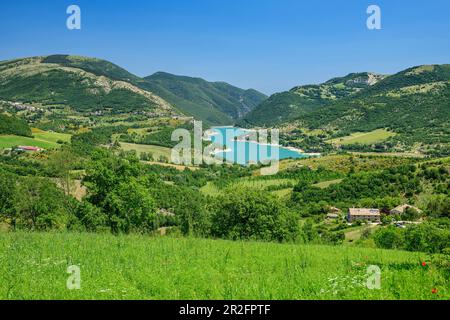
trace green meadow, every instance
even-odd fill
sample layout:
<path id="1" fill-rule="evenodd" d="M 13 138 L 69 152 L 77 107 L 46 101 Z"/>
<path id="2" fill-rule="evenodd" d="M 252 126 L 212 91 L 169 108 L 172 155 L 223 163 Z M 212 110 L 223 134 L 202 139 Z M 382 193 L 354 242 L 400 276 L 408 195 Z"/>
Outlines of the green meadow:
<path id="1" fill-rule="evenodd" d="M 378 129 L 368 132 L 360 132 L 352 133 L 351 135 L 339 138 L 328 140 L 327 142 L 331 143 L 336 144 L 346 145 L 359 143 L 360 144 L 371 144 L 380 142 L 385 140 L 395 135 L 395 133 L 388 131 L 384 129 Z"/>
<path id="2" fill-rule="evenodd" d="M 294 184 L 298 181 L 294 179 L 272 179 L 244 178 L 236 181 L 232 184 L 233 188 L 238 189 L 253 189 L 264 190 L 272 186 L 277 186 L 283 184 Z M 212 182 L 209 182 L 199 190 L 206 195 L 215 196 L 220 195 L 223 191 Z M 287 189 L 292 190 L 292 188 L 284 188 L 283 192 L 279 193 L 280 197 L 286 195 Z M 276 192 L 282 190 L 277 190 L 272 192 L 279 194 Z"/>
<path id="3" fill-rule="evenodd" d="M 101 234 L 41 233 L 4 233 L 0 234 L 0 299 L 254 299 L 448 299 L 450 295 L 448 284 L 448 276 L 439 261 L 422 253 L 340 246 L 306 245 L 253 242 L 241 242 L 188 238 L 156 237 L 134 235 L 120 236 Z M 72 265 L 80 266 L 81 289 L 69 290 L 66 285 L 68 277 L 67 268 Z M 379 289 L 367 289 L 368 265 L 377 265 L 381 270 L 381 285 Z M 434 288 L 438 293 L 431 293 Z"/>
<path id="4" fill-rule="evenodd" d="M 0 135 L 0 148 L 9 148 L 20 145 L 33 146 L 42 148 L 47 149 L 56 148 L 59 146 L 58 141 L 66 142 L 70 142 L 71 135 L 53 132 L 39 131 L 41 132 L 33 133 L 34 138 L 14 135 Z"/>
<path id="5" fill-rule="evenodd" d="M 121 148 L 126 151 L 135 150 L 139 156 L 142 152 L 152 153 L 154 158 L 157 159 L 161 156 L 165 157 L 170 160 L 171 154 L 171 150 L 170 148 L 153 145 L 149 145 L 139 144 L 120 142 Z"/>

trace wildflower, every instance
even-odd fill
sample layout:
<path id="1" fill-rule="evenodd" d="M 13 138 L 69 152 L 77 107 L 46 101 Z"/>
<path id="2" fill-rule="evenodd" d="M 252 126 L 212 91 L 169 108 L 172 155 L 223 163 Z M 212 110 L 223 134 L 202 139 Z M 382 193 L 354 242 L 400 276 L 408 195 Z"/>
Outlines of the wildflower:
<path id="1" fill-rule="evenodd" d="M 421 263 L 422 267 L 426 267 L 427 265 L 427 263 L 425 261 Z"/>
<path id="2" fill-rule="evenodd" d="M 439 291 L 437 290 L 439 289 L 433 288 L 431 292 L 433 293 L 431 294 L 435 294 Z"/>

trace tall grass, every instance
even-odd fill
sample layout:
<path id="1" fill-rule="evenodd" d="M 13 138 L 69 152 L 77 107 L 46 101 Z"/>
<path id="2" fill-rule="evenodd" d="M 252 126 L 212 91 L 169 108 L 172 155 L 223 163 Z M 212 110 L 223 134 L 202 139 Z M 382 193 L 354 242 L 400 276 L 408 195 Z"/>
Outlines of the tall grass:
<path id="1" fill-rule="evenodd" d="M 99 234 L 45 233 L 19 233 L 0 233 L 0 299 L 424 299 L 449 298 L 448 278 L 425 254 L 341 246 L 322 246 L 229 241 L 186 238 L 152 237 L 135 235 L 119 236 Z M 377 265 L 382 269 L 380 290 L 370 290 L 365 286 L 367 265 Z M 66 283 L 69 276 L 66 272 L 69 265 L 78 265 L 81 270 L 81 290 L 67 290 Z M 426 268 L 421 265 L 422 261 L 428 262 Z M 439 291 L 435 293 L 430 292 L 435 288 Z"/>

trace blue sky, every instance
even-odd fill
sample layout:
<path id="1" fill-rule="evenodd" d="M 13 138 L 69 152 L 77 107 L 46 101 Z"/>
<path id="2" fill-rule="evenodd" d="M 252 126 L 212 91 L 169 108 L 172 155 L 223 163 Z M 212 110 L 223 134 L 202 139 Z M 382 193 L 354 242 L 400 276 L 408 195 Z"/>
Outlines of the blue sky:
<path id="1" fill-rule="evenodd" d="M 130 0 L 126 1 L 76 0 L 7 1 L 0 0 L 0 60 L 29 56 L 62 53 L 90 56 L 109 60 L 140 76 L 146 76 L 158 71 L 201 77 L 211 81 L 225 81 L 244 88 L 255 88 L 268 94 L 289 89 L 296 85 L 322 82 L 330 78 L 360 71 L 370 71 L 382 73 L 393 73 L 414 65 L 437 63 L 450 63 L 450 0 L 370 0 L 202 0 Z M 367 30 L 366 25 L 366 10 L 369 4 L 379 5 L 382 11 L 382 30 Z M 79 5 L 82 13 L 82 29 L 70 31 L 66 27 L 66 8 L 73 3 Z"/>

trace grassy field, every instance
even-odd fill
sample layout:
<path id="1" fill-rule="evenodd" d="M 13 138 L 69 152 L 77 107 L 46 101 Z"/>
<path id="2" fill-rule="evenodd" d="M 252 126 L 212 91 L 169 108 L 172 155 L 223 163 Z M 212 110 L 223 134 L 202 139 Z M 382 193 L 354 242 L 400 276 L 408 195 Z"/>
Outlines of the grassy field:
<path id="1" fill-rule="evenodd" d="M 53 132 L 40 131 L 33 131 L 34 138 L 12 135 L 0 135 L 0 148 L 10 148 L 14 146 L 23 145 L 30 146 L 34 146 L 46 149 L 55 148 L 59 147 L 58 141 L 69 142 L 71 137 L 71 134 L 65 134 Z"/>
<path id="2" fill-rule="evenodd" d="M 164 156 L 168 158 L 169 160 L 171 157 L 171 150 L 170 148 L 152 145 L 135 144 L 131 143 L 127 143 L 121 142 L 120 144 L 123 150 L 127 151 L 131 150 L 135 150 L 138 154 L 138 155 L 143 152 L 148 152 L 152 153 L 155 160 L 157 160 L 160 156 Z"/>
<path id="3" fill-rule="evenodd" d="M 335 139 L 328 140 L 329 143 L 345 145 L 360 143 L 361 144 L 371 144 L 383 141 L 396 134 L 391 132 L 384 129 L 379 129 L 369 132 L 360 132 L 354 133 L 348 136 Z"/>
<path id="4" fill-rule="evenodd" d="M 255 178 L 251 179 L 247 178 L 242 178 L 232 184 L 232 187 L 236 189 L 258 189 L 263 190 L 270 186 L 279 185 L 285 183 L 289 183 L 296 184 L 296 179 L 261 179 Z M 217 196 L 223 192 L 213 183 L 209 182 L 199 190 L 206 195 Z M 287 189 L 272 191 L 280 196 L 285 196 L 288 192 L 289 188 L 285 188 Z"/>
<path id="5" fill-rule="evenodd" d="M 92 234 L 48 233 L 4 233 L 0 234 L 0 299 L 438 299 L 448 299 L 450 292 L 444 273 L 427 254 L 353 247 L 349 246 L 323 246 L 246 242 L 182 238 L 135 236 L 119 236 Z M 381 289 L 371 290 L 366 287 L 368 265 L 378 265 L 381 269 Z M 66 286 L 69 275 L 66 268 L 72 265 L 80 266 L 81 289 L 69 290 Z M 428 262 L 425 268 L 420 263 L 424 261 Z M 432 289 L 437 289 L 439 294 L 433 294 Z"/>
<path id="6" fill-rule="evenodd" d="M 35 138 L 35 140 L 39 140 L 57 144 L 58 141 L 69 142 L 70 142 L 71 138 L 70 134 L 59 133 L 55 132 L 43 132 L 39 133 L 32 133 Z"/>
<path id="7" fill-rule="evenodd" d="M 333 154 L 330 155 L 315 158 L 295 159 L 296 160 L 290 159 L 280 161 L 280 171 L 292 168 L 306 166 L 315 169 L 322 167 L 334 171 L 348 173 L 353 166 L 355 172 L 388 168 L 395 165 L 398 165 L 415 163 L 418 159 L 412 158 L 399 157 L 394 155 L 389 156 L 385 155 L 367 155 Z"/>
<path id="8" fill-rule="evenodd" d="M 313 185 L 314 186 L 318 187 L 322 189 L 324 189 L 330 186 L 331 185 L 340 183 L 344 179 L 334 179 L 336 180 L 332 180 L 320 182 Z"/>

